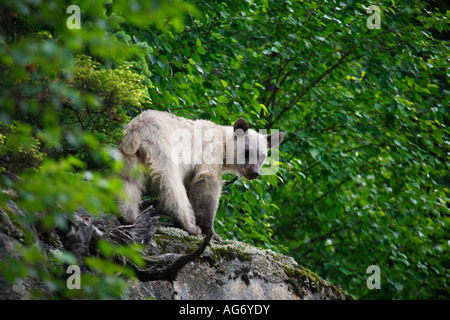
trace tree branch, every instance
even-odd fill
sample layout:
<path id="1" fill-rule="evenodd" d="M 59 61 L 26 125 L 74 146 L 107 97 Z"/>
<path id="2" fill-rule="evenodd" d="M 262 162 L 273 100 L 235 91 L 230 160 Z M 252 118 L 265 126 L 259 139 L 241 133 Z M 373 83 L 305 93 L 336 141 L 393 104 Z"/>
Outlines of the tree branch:
<path id="1" fill-rule="evenodd" d="M 129 225 L 111 226 L 110 223 L 99 221 L 91 218 L 84 219 L 75 214 L 75 220 L 70 232 L 65 236 L 69 239 L 68 249 L 77 254 L 77 258 L 82 264 L 83 256 L 90 255 L 89 248 L 93 248 L 97 252 L 97 243 L 99 239 L 104 239 L 113 244 L 124 245 L 130 245 L 134 243 L 149 243 L 157 229 L 159 217 L 154 215 L 155 211 L 148 208 L 136 219 L 135 224 Z M 197 249 L 191 253 L 185 254 L 168 253 L 159 255 L 147 256 L 142 251 L 141 256 L 145 262 L 145 267 L 137 267 L 133 262 L 125 258 L 115 257 L 119 260 L 134 269 L 137 278 L 141 281 L 148 281 L 161 280 L 174 281 L 179 271 L 188 263 L 192 261 L 203 253 L 213 236 L 212 230 L 205 237 Z M 70 241 L 70 239 L 77 239 L 77 241 Z"/>
<path id="2" fill-rule="evenodd" d="M 353 59 L 345 60 L 351 53 L 351 49 L 343 54 L 335 64 L 326 70 L 313 81 L 310 85 L 306 87 L 296 95 L 291 100 L 286 107 L 282 109 L 280 113 L 276 116 L 274 120 L 270 121 L 268 125 L 269 130 L 273 125 L 275 123 L 287 112 L 293 108 L 302 98 L 304 96 L 313 88 L 323 79 L 335 69 L 342 64 L 347 63 Z"/>

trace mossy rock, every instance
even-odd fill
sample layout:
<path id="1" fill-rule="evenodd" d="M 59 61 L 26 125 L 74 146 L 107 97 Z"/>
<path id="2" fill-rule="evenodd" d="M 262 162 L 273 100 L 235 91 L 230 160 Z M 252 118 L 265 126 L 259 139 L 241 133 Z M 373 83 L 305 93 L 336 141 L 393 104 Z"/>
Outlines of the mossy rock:
<path id="1" fill-rule="evenodd" d="M 301 266 L 291 257 L 277 253 L 271 250 L 258 248 L 245 243 L 233 240 L 225 240 L 220 243 L 216 241 L 211 241 L 210 245 L 201 256 L 184 267 L 173 282 L 163 281 L 154 281 L 146 283 L 132 282 L 129 298 L 184 299 L 344 299 L 354 299 L 347 292 L 323 279 L 315 273 Z M 184 231 L 176 228 L 166 227 L 159 227 L 149 248 L 153 253 L 187 253 L 196 249 L 202 240 L 203 236 L 190 236 Z"/>

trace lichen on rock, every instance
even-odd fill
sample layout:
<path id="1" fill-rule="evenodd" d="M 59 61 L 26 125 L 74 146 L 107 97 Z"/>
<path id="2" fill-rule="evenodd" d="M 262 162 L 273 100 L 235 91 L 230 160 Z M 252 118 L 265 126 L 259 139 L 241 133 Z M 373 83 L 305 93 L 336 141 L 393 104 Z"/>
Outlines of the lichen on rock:
<path id="1" fill-rule="evenodd" d="M 211 241 L 209 246 L 199 258 L 184 267 L 173 282 L 163 281 L 155 281 L 144 283 L 132 283 L 129 297 L 139 299 L 150 293 L 152 298 L 161 299 L 353 299 L 351 295 L 323 279 L 315 273 L 301 266 L 291 257 L 266 249 L 259 248 L 236 240 L 225 240 L 220 243 L 216 241 Z M 202 236 L 190 236 L 184 231 L 176 228 L 166 227 L 159 227 L 154 237 L 155 241 L 154 246 L 161 252 L 187 253 L 197 247 L 202 240 Z"/>
<path id="2" fill-rule="evenodd" d="M 291 257 L 234 240 L 215 241 L 203 236 L 192 236 L 180 229 L 169 227 L 153 228 L 151 240 L 146 243 L 142 253 L 143 257 L 148 264 L 144 267 L 133 266 L 138 279 L 129 279 L 128 299 L 215 299 L 219 300 L 238 299 L 353 299 L 351 295 L 323 279 L 315 273 L 301 266 Z M 88 239 L 94 239 L 94 245 L 99 237 L 112 241 L 133 240 L 133 229 L 128 226 L 121 226 L 115 217 L 106 215 L 105 217 L 90 220 L 80 219 L 73 222 L 78 224 L 74 231 L 79 236 L 83 230 L 92 232 Z M 14 254 L 14 245 L 21 241 L 23 235 L 9 218 L 7 212 L 0 206 L 0 217 L 2 222 L 0 230 L 0 255 Z M 44 284 L 38 279 L 25 280 L 25 285 L 19 287 L 10 284 L 0 276 L 0 298 L 30 299 L 30 293 L 37 289 L 44 291 Z M 63 248 L 75 253 L 73 246 L 66 247 L 65 243 L 69 242 L 75 245 L 81 241 L 70 237 L 71 231 L 65 234 L 52 232 L 50 236 L 43 237 L 34 231 L 34 235 L 47 253 L 54 253 Z M 163 271 L 175 262 L 189 256 L 193 258 L 185 261 L 175 273 Z M 88 251 L 81 250 L 79 260 L 86 254 L 92 254 Z M 18 207 L 8 206 L 13 209 L 19 215 Z M 150 216 L 148 222 L 154 222 Z M 125 239 L 120 237 L 126 235 Z"/>

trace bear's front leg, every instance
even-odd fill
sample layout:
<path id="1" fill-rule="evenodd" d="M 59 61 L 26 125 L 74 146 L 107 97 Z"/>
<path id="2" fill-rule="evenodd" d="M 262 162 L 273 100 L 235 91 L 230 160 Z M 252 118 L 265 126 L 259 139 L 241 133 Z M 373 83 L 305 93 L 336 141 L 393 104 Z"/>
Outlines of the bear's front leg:
<path id="1" fill-rule="evenodd" d="M 188 196 L 195 214 L 197 227 L 198 225 L 201 229 L 203 234 L 207 234 L 210 230 L 218 241 L 222 241 L 221 237 L 214 232 L 214 221 L 220 198 L 222 187 L 222 182 L 220 173 L 214 173 L 207 171 L 200 171 L 194 175 L 189 187 Z"/>

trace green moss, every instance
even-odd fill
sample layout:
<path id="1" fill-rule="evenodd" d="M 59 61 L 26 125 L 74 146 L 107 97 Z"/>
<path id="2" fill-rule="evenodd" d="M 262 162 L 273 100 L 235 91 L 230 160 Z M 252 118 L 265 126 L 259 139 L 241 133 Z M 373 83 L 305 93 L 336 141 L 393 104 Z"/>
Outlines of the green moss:
<path id="1" fill-rule="evenodd" d="M 0 208 L 7 214 L 10 219 L 15 216 L 14 215 L 14 214 L 10 207 L 6 204 L 4 203 L 0 203 Z"/>
<path id="2" fill-rule="evenodd" d="M 338 293 L 340 297 L 340 299 L 345 300 L 355 300 L 355 298 L 351 295 L 345 291 L 339 286 L 335 286 L 335 288 Z"/>
<path id="3" fill-rule="evenodd" d="M 310 288 L 312 292 L 316 292 L 320 290 L 325 286 L 330 285 L 327 283 L 315 273 L 303 267 L 299 266 L 293 266 L 289 264 L 283 264 L 282 267 L 288 277 L 297 285 L 301 287 L 306 287 Z"/>
<path id="4" fill-rule="evenodd" d="M 268 263 L 268 270 L 260 270 L 265 276 L 267 281 L 271 281 L 271 272 L 275 270 L 271 264 L 275 264 L 281 267 L 287 277 L 286 282 L 290 284 L 295 293 L 300 297 L 311 298 L 353 299 L 351 296 L 341 289 L 332 285 L 315 273 L 301 266 L 291 257 L 281 254 L 276 253 L 271 250 L 258 248 L 242 242 L 234 240 L 224 240 L 223 242 L 211 241 L 209 245 L 199 259 L 213 266 L 216 266 L 224 261 L 238 260 L 242 262 L 253 262 L 256 256 L 260 256 L 265 258 Z M 163 253 L 175 253 L 184 254 L 196 250 L 202 242 L 204 236 L 192 236 L 180 229 L 168 227 L 159 227 L 154 237 L 158 249 Z M 245 273 L 239 274 L 244 282 L 250 282 L 249 276 Z M 281 275 L 274 275 L 274 281 L 278 281 Z"/>
<path id="5" fill-rule="evenodd" d="M 193 238 L 192 236 L 188 236 L 190 235 L 185 231 L 181 229 L 177 228 L 169 227 L 159 227 L 157 231 L 158 234 L 163 235 L 169 236 L 172 238 L 184 239 L 187 238 Z"/>
<path id="6" fill-rule="evenodd" d="M 251 255 L 257 254 L 266 256 L 270 259 L 278 255 L 275 252 L 254 247 L 250 245 L 234 240 L 226 240 L 220 243 L 213 240 L 205 251 L 201 257 L 213 264 L 217 263 L 219 260 L 224 259 L 230 260 L 235 259 L 242 261 L 251 261 Z M 192 236 L 183 230 L 177 228 L 167 227 L 159 227 L 154 237 L 157 246 L 161 248 L 163 252 L 184 253 L 190 252 L 197 249 L 203 239 L 203 236 Z M 174 238 L 179 240 L 174 242 Z"/>
<path id="7" fill-rule="evenodd" d="M 154 237 L 154 240 L 159 248 L 163 251 L 160 253 L 173 253 L 184 254 L 196 250 L 202 241 L 202 237 L 198 236 L 198 237 L 191 236 L 183 230 L 177 228 L 167 227 L 159 227 Z M 180 240 L 174 241 L 174 238 Z"/>
<path id="8" fill-rule="evenodd" d="M 223 259 L 231 260 L 236 259 L 240 260 L 241 261 L 250 261 L 251 257 L 247 254 L 240 248 L 229 246 L 221 246 L 223 245 L 216 246 L 212 245 L 211 250 L 216 260 Z"/>
<path id="9" fill-rule="evenodd" d="M 21 223 L 20 222 L 17 218 L 13 210 L 5 203 L 0 203 L 0 209 L 7 215 L 4 217 L 0 217 L 0 231 L 1 231 L 16 239 L 20 241 L 23 241 L 24 237 L 24 230 Z M 2 219 L 9 219 L 9 222 L 5 221 L 2 221 Z"/>
<path id="10" fill-rule="evenodd" d="M 327 291 L 325 296 L 329 298 L 343 300 L 353 300 L 354 298 L 349 294 L 340 288 L 335 286 L 331 284 L 327 281 L 323 279 L 315 273 L 301 266 L 293 266 L 289 264 L 283 264 L 282 267 L 286 274 L 289 278 L 289 283 L 293 286 L 294 290 L 299 297 L 304 297 L 306 292 L 305 288 L 310 289 L 312 293 L 320 293 L 323 291 Z"/>

